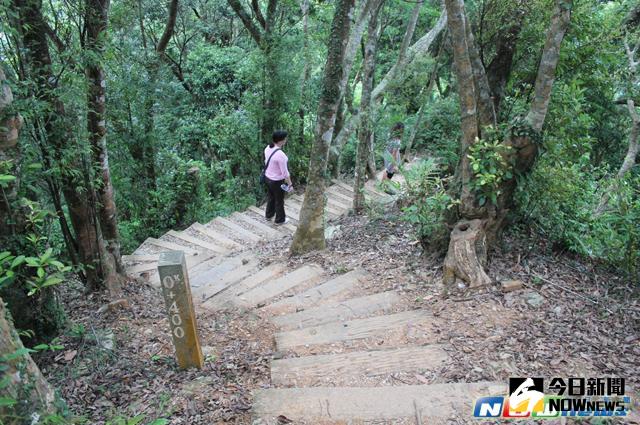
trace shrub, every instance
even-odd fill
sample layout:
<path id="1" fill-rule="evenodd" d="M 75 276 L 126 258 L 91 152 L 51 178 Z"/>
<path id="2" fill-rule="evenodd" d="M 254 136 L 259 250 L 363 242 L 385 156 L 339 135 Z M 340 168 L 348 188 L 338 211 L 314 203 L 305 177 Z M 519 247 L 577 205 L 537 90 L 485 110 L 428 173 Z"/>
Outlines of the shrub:
<path id="1" fill-rule="evenodd" d="M 455 202 L 445 191 L 443 181 L 439 176 L 439 165 L 432 159 L 428 159 L 417 164 L 405 172 L 407 190 L 403 202 L 406 206 L 402 208 L 403 214 L 403 220 L 413 224 L 418 238 L 426 251 L 435 252 L 443 252 L 447 245 L 450 231 L 446 224 L 445 216 L 447 211 Z"/>

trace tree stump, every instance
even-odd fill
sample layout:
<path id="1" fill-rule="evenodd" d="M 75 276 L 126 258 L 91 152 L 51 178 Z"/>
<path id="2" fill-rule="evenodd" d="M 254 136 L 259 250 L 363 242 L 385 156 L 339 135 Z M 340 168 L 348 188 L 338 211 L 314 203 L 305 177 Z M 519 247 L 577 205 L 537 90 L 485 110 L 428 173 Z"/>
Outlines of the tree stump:
<path id="1" fill-rule="evenodd" d="M 472 220 L 462 220 L 457 223 L 452 231 L 447 254 L 444 264 L 443 282 L 448 289 L 460 281 L 470 288 L 476 288 L 490 284 L 491 280 L 484 270 L 487 260 L 487 239 L 483 221 L 479 219 Z"/>

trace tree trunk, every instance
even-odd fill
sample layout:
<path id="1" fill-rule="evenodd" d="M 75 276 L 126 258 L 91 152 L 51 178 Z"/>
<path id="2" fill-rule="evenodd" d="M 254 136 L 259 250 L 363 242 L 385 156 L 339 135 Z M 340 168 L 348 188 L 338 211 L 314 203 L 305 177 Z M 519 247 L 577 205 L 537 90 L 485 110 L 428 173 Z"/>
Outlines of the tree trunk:
<path id="1" fill-rule="evenodd" d="M 7 171 L 16 177 L 11 186 L 0 188 L 1 199 L 0 204 L 0 246 L 2 250 L 25 255 L 32 255 L 33 251 L 26 243 L 25 237 L 33 229 L 29 229 L 24 210 L 16 204 L 19 187 L 19 163 L 20 159 L 18 145 L 19 133 L 22 123 L 22 117 L 18 115 L 12 116 L 7 113 L 10 109 L 13 97 L 9 86 L 5 83 L 6 79 L 0 64 L 0 117 L 5 117 L 5 121 L 0 124 L 5 130 L 0 133 L 0 161 L 11 161 L 13 168 Z M 35 341 L 44 341 L 58 334 L 64 325 L 64 312 L 58 302 L 53 288 L 46 288 L 29 297 L 27 286 L 22 278 L 18 278 L 15 282 L 0 289 L 0 295 L 9 301 L 9 306 L 17 318 L 19 327 L 23 329 L 29 329 L 35 332 Z"/>
<path id="2" fill-rule="evenodd" d="M 464 13 L 465 23 L 465 34 L 468 50 L 468 54 L 470 59 L 474 77 L 473 81 L 475 89 L 476 101 L 478 115 L 479 135 L 480 137 L 485 126 L 496 126 L 496 116 L 488 80 L 474 37 L 469 20 Z"/>
<path id="3" fill-rule="evenodd" d="M 459 172 L 461 176 L 461 203 L 458 209 L 459 221 L 455 224 L 444 265 L 444 283 L 449 287 L 455 284 L 476 287 L 485 285 L 491 281 L 484 271 L 486 253 L 496 239 L 505 222 L 507 214 L 513 203 L 513 195 L 518 181 L 514 178 L 503 181 L 500 186 L 500 193 L 495 204 L 488 202 L 482 206 L 478 205 L 470 185 L 472 174 L 467 156 L 467 150 L 477 135 L 476 98 L 475 91 L 478 84 L 473 85 L 473 73 L 466 36 L 470 32 L 465 30 L 465 18 L 462 0 L 446 0 L 449 17 L 449 25 L 454 51 L 454 59 L 458 82 L 460 97 L 463 139 Z M 526 174 L 534 164 L 538 148 L 535 137 L 542 129 L 547 112 L 560 51 L 561 44 L 569 24 L 572 4 L 570 0 L 557 0 L 555 9 L 547 35 L 535 85 L 535 95 L 524 125 L 530 129 L 522 135 L 509 137 L 502 143 L 510 148 L 506 163 L 514 163 L 514 174 Z"/>
<path id="4" fill-rule="evenodd" d="M 7 114 L 7 110 L 13 101 L 13 96 L 10 88 L 6 82 L 6 78 L 2 68 L 2 63 L 0 63 L 0 119 L 4 119 L 0 123 L 0 163 L 7 161 L 9 165 L 9 169 L 5 170 L 0 169 L 0 173 L 13 175 L 16 179 L 12 182 L 7 182 L 6 187 L 0 187 L 0 241 L 4 241 L 8 238 L 18 233 L 24 223 L 23 217 L 14 210 L 14 203 L 17 197 L 17 189 L 19 185 L 19 177 L 20 151 L 18 147 L 18 135 L 23 122 L 22 117 L 18 114 L 12 116 Z"/>
<path id="5" fill-rule="evenodd" d="M 630 116 L 632 120 L 632 126 L 629 139 L 628 149 L 624 160 L 617 174 L 617 179 L 622 179 L 626 174 L 634 165 L 640 149 L 640 146 L 638 142 L 638 135 L 640 128 L 640 117 L 636 111 L 636 107 L 633 100 L 628 100 L 627 105 Z"/>
<path id="6" fill-rule="evenodd" d="M 62 403 L 57 398 L 53 389 L 46 380 L 24 347 L 14 326 L 9 311 L 4 307 L 4 302 L 0 297 L 0 357 L 7 360 L 3 361 L 3 379 L 9 380 L 0 389 L 0 397 L 16 401 L 15 405 L 0 403 L 0 417 L 9 421 L 4 423 L 8 425 L 12 424 L 35 423 L 33 419 L 34 415 L 42 416 L 59 414 L 59 407 Z"/>
<path id="7" fill-rule="evenodd" d="M 317 117 L 307 182 L 307 187 L 301 211 L 299 224 L 295 233 L 290 252 L 295 255 L 304 253 L 317 249 L 325 249 L 324 224 L 325 186 L 325 175 L 327 164 L 327 157 L 332 137 L 338 105 L 343 93 L 344 87 L 341 83 L 346 71 L 344 61 L 347 42 L 349 35 L 355 0 L 339 0 L 336 6 L 329 40 L 327 61 L 325 66 L 322 89 L 318 108 Z"/>
<path id="8" fill-rule="evenodd" d="M 459 175 L 462 189 L 461 198 L 461 216 L 475 216 L 475 196 L 470 192 L 469 183 L 471 176 L 468 154 L 469 147 L 474 144 L 478 136 L 477 96 L 472 63 L 470 57 L 465 25 L 466 21 L 463 0 L 446 0 L 446 4 L 450 34 L 454 55 L 454 61 L 457 77 L 461 111 L 461 125 L 462 133 Z"/>
<path id="9" fill-rule="evenodd" d="M 305 143 L 305 120 L 307 104 L 307 86 L 310 75 L 310 63 L 311 61 L 309 49 L 309 33 L 308 29 L 309 15 L 309 0 L 302 0 L 301 9 L 303 16 L 303 42 L 304 58 L 305 58 L 301 81 L 300 104 L 298 112 L 299 118 L 299 142 L 302 147 Z"/>
<path id="10" fill-rule="evenodd" d="M 523 25 L 523 21 L 526 14 L 522 8 L 517 6 L 513 14 L 509 15 L 508 21 L 503 24 L 508 25 L 507 29 L 499 32 L 496 44 L 496 54 L 490 63 L 487 67 L 487 77 L 493 99 L 494 107 L 497 116 L 501 101 L 504 96 L 504 90 L 510 76 L 516 47 L 518 38 Z"/>
<path id="11" fill-rule="evenodd" d="M 111 290 L 115 290 L 118 279 L 116 273 L 125 274 L 120 251 L 120 237 L 118 229 L 117 214 L 114 191 L 110 175 L 106 137 L 106 83 L 101 63 L 106 35 L 108 19 L 109 0 L 87 0 L 85 25 L 87 37 L 85 47 L 90 54 L 88 63 L 85 70 L 88 84 L 87 103 L 87 124 L 89 137 L 93 152 L 95 167 L 99 175 L 96 191 L 99 204 L 99 219 L 102 233 L 110 258 L 105 260 L 105 277 L 107 285 Z M 115 266 L 115 270 L 109 270 L 111 265 Z"/>
<path id="12" fill-rule="evenodd" d="M 355 171 L 354 194 L 353 206 L 355 213 L 360 214 L 364 211 L 365 206 L 364 185 L 366 181 L 366 171 L 369 154 L 372 135 L 371 104 L 371 93 L 373 89 L 376 60 L 376 54 L 380 28 L 378 24 L 378 17 L 380 6 L 372 11 L 368 27 L 368 36 L 365 48 L 364 62 L 362 80 L 362 91 L 360 109 L 362 116 L 357 149 Z"/>
<path id="13" fill-rule="evenodd" d="M 101 287 L 103 280 L 102 260 L 106 252 L 102 242 L 94 212 L 91 208 L 94 190 L 89 179 L 79 180 L 77 175 L 86 175 L 87 172 L 71 143 L 74 139 L 65 120 L 65 107 L 61 100 L 54 93 L 56 78 L 52 71 L 52 64 L 46 37 L 47 25 L 41 16 L 41 0 L 13 0 L 20 15 L 21 27 L 17 30 L 22 32 L 25 52 L 36 89 L 35 97 L 51 106 L 43 120 L 46 136 L 54 151 L 54 157 L 59 163 L 66 162 L 62 169 L 62 190 L 67 203 L 70 217 L 75 233 L 80 260 L 84 268 L 86 284 L 89 289 L 94 290 Z"/>

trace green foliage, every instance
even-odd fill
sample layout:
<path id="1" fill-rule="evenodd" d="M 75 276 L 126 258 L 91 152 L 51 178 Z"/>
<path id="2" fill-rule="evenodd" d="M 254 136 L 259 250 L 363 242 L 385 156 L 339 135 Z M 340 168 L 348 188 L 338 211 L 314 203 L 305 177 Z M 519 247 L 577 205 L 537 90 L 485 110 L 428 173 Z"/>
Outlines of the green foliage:
<path id="1" fill-rule="evenodd" d="M 485 128 L 484 137 L 482 140 L 477 140 L 474 144 L 469 147 L 468 157 L 473 175 L 469 183 L 472 190 L 476 195 L 480 206 L 484 205 L 488 200 L 495 205 L 501 193 L 500 187 L 504 181 L 513 178 L 513 167 L 507 159 L 512 148 L 502 143 L 504 139 L 504 129 Z"/>
<path id="2" fill-rule="evenodd" d="M 599 184 L 593 177 L 593 172 L 588 165 L 588 156 L 584 156 L 580 162 L 571 164 L 554 161 L 547 157 L 541 159 L 530 176 L 519 185 L 518 196 L 518 213 L 527 224 L 533 222 L 546 238 L 574 252 L 615 265 L 629 275 L 637 279 L 640 265 L 639 251 L 640 231 L 638 224 L 640 217 L 640 193 L 638 189 L 639 177 L 630 177 L 619 183 L 619 191 L 613 191 L 609 209 L 602 215 L 593 214 L 602 196 Z M 605 187 L 611 184 L 604 182 Z"/>
<path id="3" fill-rule="evenodd" d="M 440 251 L 446 247 L 448 241 L 449 233 L 445 217 L 447 210 L 453 206 L 455 202 L 446 191 L 442 180 L 439 176 L 438 166 L 432 158 L 417 164 L 405 172 L 407 190 L 403 203 L 407 205 L 402 208 L 403 214 L 403 220 L 413 224 L 416 231 L 416 235 L 425 249 L 436 252 Z"/>
<path id="4" fill-rule="evenodd" d="M 454 169 L 458 161 L 460 154 L 460 139 L 461 135 L 460 126 L 460 116 L 458 99 L 456 95 L 451 95 L 445 98 L 436 97 L 434 101 L 427 103 L 421 128 L 418 132 L 416 138 L 414 145 L 414 149 L 419 150 L 425 150 L 431 155 L 437 158 L 450 172 Z M 412 126 L 414 122 L 410 122 L 408 128 Z"/>

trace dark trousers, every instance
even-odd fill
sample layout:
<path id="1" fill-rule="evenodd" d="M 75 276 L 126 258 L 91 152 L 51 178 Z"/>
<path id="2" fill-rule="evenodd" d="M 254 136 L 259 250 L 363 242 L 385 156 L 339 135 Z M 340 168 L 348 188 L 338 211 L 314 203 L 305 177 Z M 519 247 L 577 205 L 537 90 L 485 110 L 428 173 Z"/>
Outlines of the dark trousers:
<path id="1" fill-rule="evenodd" d="M 284 180 L 280 180 L 276 181 L 266 178 L 266 183 L 268 191 L 267 203 L 265 215 L 267 219 L 271 219 L 275 214 L 275 223 L 281 223 L 285 221 L 284 197 L 285 193 L 280 186 L 284 184 Z"/>

